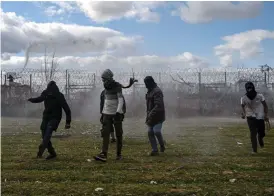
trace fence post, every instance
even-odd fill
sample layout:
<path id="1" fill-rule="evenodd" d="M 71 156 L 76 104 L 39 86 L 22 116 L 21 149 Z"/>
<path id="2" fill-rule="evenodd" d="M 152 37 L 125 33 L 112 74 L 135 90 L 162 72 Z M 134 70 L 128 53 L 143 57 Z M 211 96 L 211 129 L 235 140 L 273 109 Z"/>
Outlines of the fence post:
<path id="1" fill-rule="evenodd" d="M 199 87 L 198 91 L 199 103 L 199 111 L 201 116 L 202 114 L 202 104 L 201 97 L 202 99 L 201 93 L 202 91 L 201 86 L 202 88 L 201 81 L 201 72 L 198 72 L 198 89 Z"/>
<path id="2" fill-rule="evenodd" d="M 227 72 L 225 70 L 224 74 L 225 78 L 225 88 L 227 85 Z"/>
<path id="3" fill-rule="evenodd" d="M 68 70 L 66 68 L 66 80 L 65 91 L 66 97 L 68 94 Z"/>
<path id="4" fill-rule="evenodd" d="M 68 79 L 67 83 L 68 89 L 67 87 L 68 91 L 68 95 L 67 93 L 68 96 L 68 99 L 70 99 L 70 74 L 68 74 Z"/>
<path id="5" fill-rule="evenodd" d="M 135 103 L 136 89 L 136 87 L 134 83 L 132 87 L 133 87 L 133 93 L 132 91 L 133 97 L 133 103 Z M 134 78 L 135 78 L 135 74 L 133 71 L 132 76 Z"/>
<path id="6" fill-rule="evenodd" d="M 4 85 L 6 85 L 7 79 L 7 77 L 5 73 L 4 81 Z"/>
<path id="7" fill-rule="evenodd" d="M 267 89 L 267 75 L 265 70 L 264 72 L 264 80 L 265 86 Z"/>
<path id="8" fill-rule="evenodd" d="M 94 72 L 93 77 L 93 87 L 96 88 L 96 74 Z"/>
<path id="9" fill-rule="evenodd" d="M 32 95 L 32 74 L 30 74 L 30 95 Z"/>

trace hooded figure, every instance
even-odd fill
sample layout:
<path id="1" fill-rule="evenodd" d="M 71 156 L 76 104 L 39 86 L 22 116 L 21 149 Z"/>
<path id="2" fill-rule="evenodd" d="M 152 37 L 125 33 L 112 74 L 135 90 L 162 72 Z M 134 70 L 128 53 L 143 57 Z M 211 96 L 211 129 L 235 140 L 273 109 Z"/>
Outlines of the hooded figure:
<path id="1" fill-rule="evenodd" d="M 157 139 L 160 145 L 160 151 L 163 152 L 165 151 L 165 147 L 163 137 L 161 131 L 163 122 L 165 121 L 165 108 L 162 90 L 158 87 L 154 80 L 152 76 L 146 76 L 144 80 L 145 85 L 148 91 L 146 95 L 146 102 L 147 108 L 146 123 L 148 127 L 148 135 L 152 149 L 151 156 L 158 155 L 158 150 L 157 143 Z"/>
<path id="2" fill-rule="evenodd" d="M 249 126 L 252 146 L 253 151 L 251 152 L 253 153 L 257 153 L 257 141 L 258 140 L 260 146 L 264 148 L 264 143 L 263 139 L 265 136 L 265 119 L 267 122 L 268 118 L 268 108 L 264 98 L 263 94 L 258 93 L 256 92 L 254 84 L 251 82 L 247 82 L 245 85 L 246 93 L 241 99 L 242 113 L 242 117 L 243 119 L 247 118 L 248 128 Z M 257 135 L 258 135 L 258 139 L 257 139 Z"/>
<path id="3" fill-rule="evenodd" d="M 103 126 L 103 114 L 102 115 L 104 104 L 105 95 L 105 91 L 104 89 L 101 93 L 100 98 L 100 110 L 101 116 L 100 121 Z M 126 86 L 121 85 L 123 89 L 128 88 L 129 88 L 136 82 L 137 82 L 139 81 L 133 78 L 130 78 L 129 84 Z M 116 141 L 114 133 L 114 127 L 112 126 L 110 131 L 111 139 L 111 143 L 115 143 Z M 124 115 L 126 112 L 126 103 L 124 99 L 124 107 L 123 105 Z M 103 137 L 103 128 L 102 126 L 101 133 L 101 137 Z M 111 71 L 109 75 L 113 76 L 112 72 Z M 110 70 L 107 70 L 107 74 L 109 71 Z"/>
<path id="4" fill-rule="evenodd" d="M 253 83 L 251 82 L 247 82 L 245 85 L 246 92 L 246 96 L 251 100 L 252 100 L 256 97 L 257 93 L 255 89 L 255 87 Z"/>
<path id="5" fill-rule="evenodd" d="M 125 104 L 125 100 L 122 93 L 122 85 L 113 79 L 113 74 L 111 70 L 108 69 L 103 72 L 101 76 L 104 88 L 104 90 L 101 94 L 101 102 L 100 107 L 102 116 L 101 119 L 102 127 L 103 125 L 102 132 L 103 142 L 102 149 L 101 153 L 93 157 L 96 160 L 106 162 L 107 158 L 108 149 L 109 145 L 110 133 L 113 132 L 113 127 L 114 125 L 117 142 L 117 147 L 116 160 L 122 160 L 121 150 L 122 152 L 122 139 L 123 133 L 122 124 L 126 110 Z"/>
<path id="6" fill-rule="evenodd" d="M 63 94 L 60 92 L 58 87 L 54 81 L 50 81 L 47 86 L 47 87 L 38 98 L 31 98 L 27 100 L 33 103 L 39 103 L 44 102 L 44 106 L 43 117 L 42 122 L 40 128 L 42 132 L 42 137 L 43 141 L 42 142 L 39 146 L 39 150 L 37 154 L 37 158 L 41 158 L 43 154 L 45 149 L 48 149 L 49 154 L 51 154 L 45 159 L 51 159 L 56 157 L 57 156 L 55 151 L 50 140 L 52 135 L 52 132 L 57 130 L 60 122 L 62 118 L 62 110 L 63 108 L 66 114 L 66 122 L 65 129 L 69 129 L 70 128 L 71 118 L 71 111 L 69 107 Z"/>

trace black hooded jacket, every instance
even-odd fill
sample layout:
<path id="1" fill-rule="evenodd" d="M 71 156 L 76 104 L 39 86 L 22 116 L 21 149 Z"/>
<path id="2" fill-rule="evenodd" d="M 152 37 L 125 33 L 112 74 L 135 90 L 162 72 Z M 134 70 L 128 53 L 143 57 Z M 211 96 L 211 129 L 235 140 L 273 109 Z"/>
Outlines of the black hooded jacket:
<path id="1" fill-rule="evenodd" d="M 62 110 L 63 108 L 66 114 L 66 123 L 70 125 L 71 119 L 71 112 L 70 107 L 69 107 L 63 94 L 60 92 L 58 87 L 54 81 L 51 81 L 48 85 L 46 90 L 43 91 L 39 97 L 34 98 L 30 98 L 29 101 L 33 103 L 37 103 L 44 102 L 44 106 L 45 108 L 43 114 L 43 119 L 48 121 L 54 119 L 58 120 L 59 122 L 62 118 Z"/>
<path id="2" fill-rule="evenodd" d="M 146 123 L 150 126 L 153 126 L 159 123 L 163 123 L 165 120 L 165 111 L 164 98 L 162 90 L 158 87 L 154 80 L 151 76 L 147 76 L 144 80 L 144 82 L 148 91 L 146 95 L 147 115 L 146 119 Z"/>

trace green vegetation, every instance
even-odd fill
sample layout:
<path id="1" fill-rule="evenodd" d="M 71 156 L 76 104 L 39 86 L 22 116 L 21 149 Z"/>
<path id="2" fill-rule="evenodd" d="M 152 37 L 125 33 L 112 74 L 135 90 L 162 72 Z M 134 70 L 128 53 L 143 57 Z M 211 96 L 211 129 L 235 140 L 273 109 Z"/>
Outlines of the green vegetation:
<path id="1" fill-rule="evenodd" d="M 242 125 L 219 127 L 191 127 L 182 129 L 182 133 L 171 138 L 166 132 L 167 148 L 166 152 L 157 157 L 149 157 L 150 146 L 143 130 L 135 128 L 141 133 L 139 137 L 129 137 L 130 133 L 125 137 L 123 154 L 125 159 L 121 161 L 115 161 L 115 144 L 110 144 L 108 163 L 95 162 L 92 157 L 100 151 L 101 141 L 99 134 L 100 126 L 77 122 L 72 129 L 70 137 L 56 137 L 51 140 L 58 154 L 57 159 L 48 161 L 42 159 L 38 160 L 35 158 L 40 139 L 40 132 L 34 134 L 40 126 L 34 124 L 24 125 L 23 128 L 7 126 L 2 127 L 2 147 L 1 172 L 2 195 L 33 195 L 37 196 L 48 195 L 74 195 L 137 195 L 141 196 L 148 195 L 157 195 L 161 196 L 168 195 L 242 195 L 248 195 L 252 196 L 259 195 L 274 195 L 274 134 L 273 130 L 267 133 L 264 149 L 259 149 L 258 155 L 251 155 L 251 149 L 247 127 Z M 103 192 L 94 190 L 99 187 L 103 188 Z M 55 134 L 65 133 L 64 129 L 59 131 Z M 153 180 L 158 184 L 150 184 Z"/>

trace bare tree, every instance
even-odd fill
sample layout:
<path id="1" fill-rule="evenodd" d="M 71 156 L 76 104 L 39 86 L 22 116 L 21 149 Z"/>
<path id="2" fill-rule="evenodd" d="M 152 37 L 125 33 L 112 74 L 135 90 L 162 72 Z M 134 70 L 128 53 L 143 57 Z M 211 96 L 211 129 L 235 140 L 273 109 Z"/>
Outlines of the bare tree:
<path id="1" fill-rule="evenodd" d="M 47 47 L 45 47 L 44 58 L 44 62 L 43 60 L 41 72 L 43 74 L 44 78 L 44 82 L 48 83 L 49 81 L 54 79 L 54 76 L 57 70 L 59 63 L 57 59 L 56 58 L 56 52 L 55 47 L 52 53 L 53 54 L 48 53 L 47 51 Z"/>

